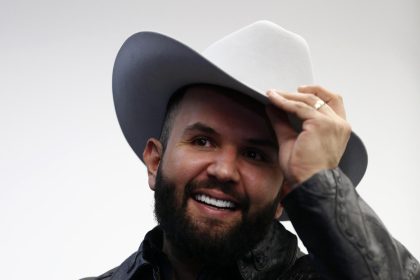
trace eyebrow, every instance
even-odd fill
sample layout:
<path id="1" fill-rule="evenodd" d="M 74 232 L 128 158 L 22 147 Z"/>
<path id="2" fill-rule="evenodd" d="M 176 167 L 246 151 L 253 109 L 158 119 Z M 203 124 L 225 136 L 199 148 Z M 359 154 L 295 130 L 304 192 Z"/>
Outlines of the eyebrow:
<path id="1" fill-rule="evenodd" d="M 221 135 L 215 130 L 209 126 L 203 123 L 199 122 L 198 122 L 188 126 L 184 129 L 184 134 L 186 134 L 197 131 L 212 135 L 219 136 Z M 250 139 L 246 139 L 243 141 L 249 145 L 271 148 L 277 150 L 278 148 L 277 142 L 275 142 L 269 139 L 257 138 L 248 138 Z"/>
<path id="2" fill-rule="evenodd" d="M 191 132 L 198 131 L 209 134 L 216 135 L 220 135 L 214 129 L 200 122 L 198 122 L 188 126 L 184 129 L 184 134 Z"/>

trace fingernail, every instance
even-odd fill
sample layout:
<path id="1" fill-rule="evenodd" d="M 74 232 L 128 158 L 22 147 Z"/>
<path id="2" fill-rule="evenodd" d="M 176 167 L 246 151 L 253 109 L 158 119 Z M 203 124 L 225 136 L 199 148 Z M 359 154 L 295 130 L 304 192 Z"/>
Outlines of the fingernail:
<path id="1" fill-rule="evenodd" d="M 280 92 L 276 91 L 276 92 L 269 91 L 271 92 L 268 92 L 268 97 L 271 99 L 275 99 L 281 101 L 285 100 L 285 99 Z"/>
<path id="2" fill-rule="evenodd" d="M 278 94 L 274 91 L 276 90 L 269 89 L 271 90 L 268 90 L 266 94 L 267 94 L 268 97 L 271 97 Z"/>

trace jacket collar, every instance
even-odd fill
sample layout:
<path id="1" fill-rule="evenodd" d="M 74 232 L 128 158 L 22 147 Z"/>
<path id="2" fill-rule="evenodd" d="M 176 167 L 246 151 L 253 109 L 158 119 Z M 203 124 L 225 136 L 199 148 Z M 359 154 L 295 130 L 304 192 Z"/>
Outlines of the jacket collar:
<path id="1" fill-rule="evenodd" d="M 293 264 L 297 257 L 301 254 L 297 246 L 297 240 L 296 236 L 289 232 L 278 222 L 273 222 L 268 233 L 262 241 L 242 258 L 237 261 L 237 269 L 244 280 L 263 279 L 269 279 L 273 275 L 279 276 L 281 271 L 285 271 Z M 134 279 L 136 275 L 141 273 L 154 274 L 161 273 L 159 265 L 166 258 L 161 250 L 163 242 L 163 233 L 160 227 L 158 226 L 146 234 L 145 238 L 141 244 L 139 250 L 126 260 L 115 272 L 112 279 Z"/>
<path id="2" fill-rule="evenodd" d="M 258 279 L 276 279 L 285 271 L 293 265 L 297 257 L 304 255 L 300 251 L 297 245 L 297 239 L 295 235 L 286 230 L 282 224 L 278 222 L 273 222 L 269 231 L 265 237 L 254 249 L 247 253 L 244 257 L 237 261 L 238 268 L 243 278 L 247 280 Z"/>

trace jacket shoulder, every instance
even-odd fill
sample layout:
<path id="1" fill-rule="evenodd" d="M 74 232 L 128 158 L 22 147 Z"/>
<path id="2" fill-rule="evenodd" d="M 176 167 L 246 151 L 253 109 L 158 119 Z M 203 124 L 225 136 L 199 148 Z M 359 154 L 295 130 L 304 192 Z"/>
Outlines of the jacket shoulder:
<path id="1" fill-rule="evenodd" d="M 116 267 L 112 269 L 99 276 L 95 277 L 88 277 L 80 279 L 81 280 L 110 280 L 115 271 L 119 268 L 117 267 Z"/>

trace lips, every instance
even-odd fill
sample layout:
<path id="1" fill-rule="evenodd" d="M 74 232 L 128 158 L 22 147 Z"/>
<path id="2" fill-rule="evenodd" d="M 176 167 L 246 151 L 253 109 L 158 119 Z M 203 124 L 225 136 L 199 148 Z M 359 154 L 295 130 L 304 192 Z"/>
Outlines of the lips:
<path id="1" fill-rule="evenodd" d="M 221 209 L 231 210 L 235 210 L 237 206 L 233 201 L 223 199 L 219 199 L 205 194 L 196 194 L 192 197 L 198 202 L 203 203 L 207 205 Z"/>

